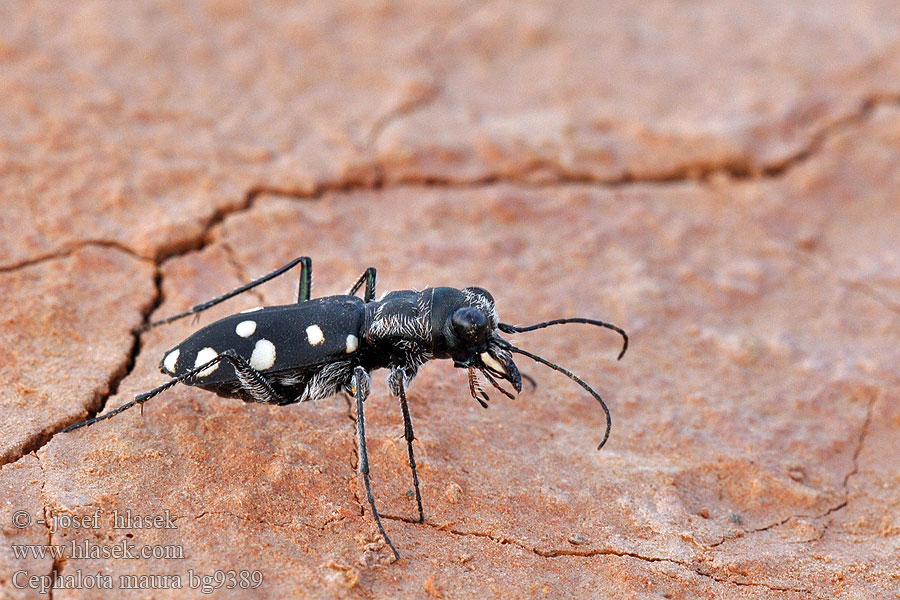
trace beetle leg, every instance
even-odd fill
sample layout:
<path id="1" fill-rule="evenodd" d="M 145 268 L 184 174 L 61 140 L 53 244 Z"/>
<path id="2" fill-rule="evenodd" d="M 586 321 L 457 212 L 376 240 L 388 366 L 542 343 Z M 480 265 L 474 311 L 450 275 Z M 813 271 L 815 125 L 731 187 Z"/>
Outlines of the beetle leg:
<path id="1" fill-rule="evenodd" d="M 250 365 L 248 361 L 233 350 L 229 349 L 215 357 L 206 363 L 199 366 L 184 374 L 174 378 L 168 382 L 148 392 L 136 396 L 135 400 L 142 405 L 145 401 L 180 382 L 184 382 L 212 366 L 224 360 L 230 363 L 234 369 L 237 377 L 241 384 L 241 388 L 245 391 L 258 403 L 285 404 L 287 399 L 278 395 L 267 380 L 260 372 Z"/>
<path id="2" fill-rule="evenodd" d="M 413 448 L 414 434 L 409 410 L 405 394 L 405 386 L 402 382 L 402 378 L 399 378 L 400 383 L 399 388 L 399 398 L 404 422 L 405 438 L 407 443 L 409 463 L 412 473 L 417 504 L 419 516 L 417 521 L 423 524 L 424 518 L 423 505 L 420 490 Z"/>
<path id="3" fill-rule="evenodd" d="M 160 320 L 144 324 L 137 328 L 136 331 L 144 331 L 160 325 L 167 324 L 179 319 L 202 312 L 222 302 L 258 286 L 285 273 L 298 264 L 302 263 L 300 286 L 300 295 L 306 294 L 306 300 L 309 296 L 311 277 L 311 259 L 307 257 L 299 257 L 270 273 L 251 282 L 243 285 L 227 293 L 206 302 L 196 305 L 189 310 Z"/>
<path id="4" fill-rule="evenodd" d="M 364 301 L 367 303 L 372 301 L 374 299 L 376 291 L 376 269 L 373 267 L 369 267 L 356 283 L 351 288 L 348 293 L 348 295 L 355 295 L 361 286 L 365 283 Z"/>
<path id="5" fill-rule="evenodd" d="M 311 274 L 311 259 L 307 257 L 300 257 L 301 266 L 301 270 L 298 287 L 298 303 L 302 303 L 310 300 L 311 296 L 312 275 Z"/>
<path id="6" fill-rule="evenodd" d="M 71 425 L 61 431 L 64 433 L 108 419 L 136 405 L 140 405 L 159 394 L 180 383 L 190 380 L 203 371 L 220 362 L 226 360 L 232 364 L 245 389 L 259 402 L 273 403 L 277 404 L 283 403 L 284 399 L 278 396 L 267 380 L 241 357 L 235 354 L 233 350 L 228 350 L 216 356 L 209 361 L 190 370 L 147 392 L 139 394 L 131 401 L 102 415 Z"/>
<path id="7" fill-rule="evenodd" d="M 278 395 L 267 379 L 244 358 L 236 354 L 229 350 L 224 355 L 233 368 L 241 384 L 241 388 L 245 391 L 258 403 L 279 404 L 279 405 L 287 403 L 287 399 Z"/>
<path id="8" fill-rule="evenodd" d="M 371 487 L 365 433 L 364 402 L 370 391 L 370 377 L 362 366 L 357 366 L 354 371 L 354 390 L 357 407 L 357 441 L 359 454 L 358 471 L 362 474 L 369 504 L 375 521 L 385 541 L 391 549 L 396 559 L 401 557 L 386 532 L 383 526 L 376 507 Z"/>

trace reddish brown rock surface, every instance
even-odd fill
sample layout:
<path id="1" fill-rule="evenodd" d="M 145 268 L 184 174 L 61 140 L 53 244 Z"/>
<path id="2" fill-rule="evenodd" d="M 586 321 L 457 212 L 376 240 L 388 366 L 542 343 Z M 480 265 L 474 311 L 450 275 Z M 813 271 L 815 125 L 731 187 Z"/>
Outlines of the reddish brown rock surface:
<path id="1" fill-rule="evenodd" d="M 895 598 L 900 591 L 900 245 L 900 99 L 896 2 L 826 3 L 806 8 L 770 2 L 743 13 L 738 3 L 501 4 L 349 4 L 293 5 L 79 3 L 78 8 L 20 2 L 0 4 L 0 215 L 0 297 L 4 306 L 0 444 L 0 597 L 32 598 L 56 571 L 55 598 L 201 597 L 190 576 L 258 569 L 263 583 L 255 590 L 218 590 L 219 597 L 438 597 Z M 379 290 L 477 284 L 492 291 L 503 319 L 520 324 L 563 315 L 589 315 L 625 326 L 633 345 L 620 363 L 616 335 L 575 325 L 515 336 L 517 343 L 564 364 L 596 386 L 613 410 L 613 437 L 598 453 L 604 418 L 595 402 L 564 377 L 521 359 L 518 366 L 539 380 L 539 388 L 482 409 L 469 397 L 463 374 L 440 362 L 425 366 L 409 393 L 427 522 L 417 525 L 398 407 L 378 373 L 367 413 L 375 494 L 403 559 L 393 565 L 372 521 L 356 471 L 353 412 L 344 397 L 285 407 L 246 404 L 182 386 L 110 421 L 62 435 L 61 428 L 164 382 L 156 367 L 163 353 L 196 327 L 187 320 L 134 336 L 134 326 L 184 310 L 303 254 L 314 257 L 315 295 L 344 292 L 368 265 L 379 268 Z M 294 273 L 205 313 L 200 323 L 255 305 L 290 302 L 297 289 Z M 34 556 L 31 543 L 83 548 L 151 548 L 156 557 Z M 113 513 L 161 517 L 162 528 L 114 529 Z M 97 515 L 99 527 L 47 526 L 37 520 Z M 109 575 L 113 590 L 86 589 L 86 578 Z"/>

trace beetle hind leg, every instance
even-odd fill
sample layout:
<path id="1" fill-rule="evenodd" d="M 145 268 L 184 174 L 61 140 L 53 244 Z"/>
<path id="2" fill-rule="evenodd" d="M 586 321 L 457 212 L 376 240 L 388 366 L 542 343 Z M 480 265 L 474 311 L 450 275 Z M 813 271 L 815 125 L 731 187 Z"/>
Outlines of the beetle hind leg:
<path id="1" fill-rule="evenodd" d="M 309 299 L 311 280 L 311 259 L 307 257 L 298 257 L 285 265 L 255 280 L 241 286 L 227 293 L 193 307 L 189 310 L 160 320 L 147 323 L 137 328 L 137 331 L 144 331 L 160 325 L 167 324 L 191 315 L 195 315 L 231 298 L 256 287 L 279 276 L 288 271 L 298 264 L 302 265 L 301 269 L 300 290 L 301 302 L 304 292 L 307 300 Z"/>
<path id="2" fill-rule="evenodd" d="M 240 389 L 254 402 L 280 405 L 288 403 L 288 399 L 278 394 L 267 379 L 244 358 L 228 350 L 225 356 L 233 368 L 238 379 L 241 383 Z"/>
<path id="3" fill-rule="evenodd" d="M 198 374 L 223 361 L 227 361 L 233 366 L 238 377 L 242 382 L 241 389 L 257 402 L 261 402 L 278 404 L 283 402 L 283 398 L 277 394 L 265 378 L 242 358 L 231 349 L 216 356 L 209 361 L 171 379 L 167 382 L 151 390 L 137 395 L 133 400 L 99 416 L 71 425 L 61 431 L 64 433 L 108 419 L 137 405 L 143 406 L 145 402 L 180 383 L 189 384 Z"/>
<path id="4" fill-rule="evenodd" d="M 311 297 L 312 276 L 311 271 L 311 259 L 308 257 L 300 257 L 301 271 L 298 286 L 298 303 L 301 303 L 309 301 Z"/>

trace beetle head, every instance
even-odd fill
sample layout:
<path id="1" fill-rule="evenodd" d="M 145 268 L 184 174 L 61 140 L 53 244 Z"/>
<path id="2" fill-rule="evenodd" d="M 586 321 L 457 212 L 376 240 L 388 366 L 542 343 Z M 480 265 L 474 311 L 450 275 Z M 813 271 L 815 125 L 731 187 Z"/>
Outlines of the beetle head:
<path id="1" fill-rule="evenodd" d="M 509 351 L 500 344 L 498 327 L 499 321 L 492 296 L 483 288 L 470 287 L 462 290 L 450 288 L 436 288 L 432 308 L 432 318 L 435 347 L 434 356 L 440 358 L 452 358 L 458 368 L 476 369 L 510 382 L 516 391 L 521 391 L 521 377 Z"/>

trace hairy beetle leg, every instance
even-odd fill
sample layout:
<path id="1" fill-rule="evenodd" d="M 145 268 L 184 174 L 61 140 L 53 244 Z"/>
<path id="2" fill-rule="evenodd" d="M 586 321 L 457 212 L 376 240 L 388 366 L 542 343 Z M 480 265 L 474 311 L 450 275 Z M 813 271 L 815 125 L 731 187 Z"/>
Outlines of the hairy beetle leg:
<path id="1" fill-rule="evenodd" d="M 359 455 L 359 464 L 358 469 L 363 478 L 368 500 L 374 519 L 383 538 L 393 552 L 395 558 L 399 560 L 400 556 L 385 530 L 375 504 L 371 486 L 365 432 L 364 401 L 368 395 L 370 386 L 370 378 L 363 367 L 357 366 L 354 370 L 354 383 L 357 408 L 357 440 Z"/>

